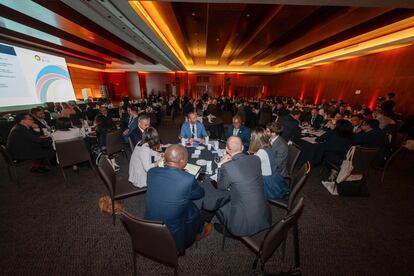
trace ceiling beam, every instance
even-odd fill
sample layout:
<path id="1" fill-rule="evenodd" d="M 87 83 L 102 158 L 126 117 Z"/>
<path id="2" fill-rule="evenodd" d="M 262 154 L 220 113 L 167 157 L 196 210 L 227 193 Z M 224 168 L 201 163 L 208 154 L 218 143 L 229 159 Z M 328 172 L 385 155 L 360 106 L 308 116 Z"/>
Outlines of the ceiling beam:
<path id="1" fill-rule="evenodd" d="M 104 54 L 127 63 L 134 64 L 134 61 L 124 56 L 92 43 L 74 35 L 65 31 L 55 27 L 47 24 L 41 21 L 19 12 L 4 5 L 0 4 L 0 7 L 2 11 L 2 16 L 11 20 L 22 24 L 39 30 L 53 35 L 71 42 Z"/>
<path id="2" fill-rule="evenodd" d="M 163 2 L 176 2 L 199 3 L 235 3 L 258 4 L 268 4 L 291 5 L 299 5 L 322 6 L 343 6 L 366 7 L 379 7 L 402 8 L 414 8 L 414 1 L 410 0 L 349 0 L 157 0 Z"/>
<path id="3" fill-rule="evenodd" d="M 393 10 L 362 23 L 357 25 L 337 34 L 323 40 L 317 42 L 304 48 L 283 57 L 272 61 L 269 65 L 273 66 L 312 52 L 329 46 L 369 32 L 379 28 L 383 27 L 410 17 L 414 16 L 414 10 L 408 9 L 395 9 Z"/>
<path id="4" fill-rule="evenodd" d="M 46 51 L 55 53 L 59 55 L 63 55 L 68 56 L 103 65 L 112 63 L 111 61 L 105 60 L 98 57 L 94 56 L 75 50 L 49 42 L 40 39 L 24 34 L 7 29 L 3 27 L 0 27 L 0 37 L 1 39 L 10 43 L 16 43 L 24 46 L 33 47 L 37 48 L 40 51 L 44 50 Z"/>
<path id="5" fill-rule="evenodd" d="M 274 41 L 266 48 L 262 50 L 248 61 L 248 64 L 251 65 L 261 60 L 269 55 L 277 49 L 303 36 L 308 32 L 313 29 L 317 28 L 326 24 L 331 20 L 339 16 L 342 16 L 354 8 L 348 7 L 320 7 L 310 15 L 305 18 L 298 24 L 282 35 Z"/>
<path id="6" fill-rule="evenodd" d="M 152 64 L 156 64 L 156 61 L 154 59 L 143 53 L 133 46 L 126 42 L 121 39 L 117 36 L 97 24 L 93 21 L 81 14 L 74 9 L 59 1 L 41 0 L 31 0 L 34 2 L 71 21 L 95 33 L 101 37 L 109 41 L 116 42 L 117 45 L 132 53 L 137 56 L 146 60 Z"/>

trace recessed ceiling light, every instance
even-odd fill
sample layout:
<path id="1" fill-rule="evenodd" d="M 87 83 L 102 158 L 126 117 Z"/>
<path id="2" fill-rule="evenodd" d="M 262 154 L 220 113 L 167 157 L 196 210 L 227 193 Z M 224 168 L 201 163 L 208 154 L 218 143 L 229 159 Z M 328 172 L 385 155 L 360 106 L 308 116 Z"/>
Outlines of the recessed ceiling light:
<path id="1" fill-rule="evenodd" d="M 250 17 L 250 14 L 246 14 L 246 17 Z"/>
<path id="2" fill-rule="evenodd" d="M 217 43 L 219 41 L 221 40 L 218 38 L 216 38 Z"/>
<path id="3" fill-rule="evenodd" d="M 196 13 L 194 12 L 193 11 L 191 15 L 193 16 L 196 16 Z"/>

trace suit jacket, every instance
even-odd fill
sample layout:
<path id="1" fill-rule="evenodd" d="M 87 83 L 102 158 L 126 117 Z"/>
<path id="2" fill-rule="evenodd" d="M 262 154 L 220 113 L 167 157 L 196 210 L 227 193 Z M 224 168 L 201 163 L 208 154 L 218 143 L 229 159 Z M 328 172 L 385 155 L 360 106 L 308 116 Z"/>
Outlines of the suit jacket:
<path id="1" fill-rule="evenodd" d="M 199 186 L 194 176 L 182 170 L 169 167 L 157 167 L 149 170 L 147 176 L 147 185 L 146 202 L 145 219 L 150 220 L 161 221 L 166 224 L 176 243 L 177 250 L 181 251 L 190 245 L 194 240 L 196 236 L 202 229 L 203 223 L 200 215 L 200 211 L 192 201 L 204 197 L 204 192 L 203 187 Z"/>
<path id="2" fill-rule="evenodd" d="M 287 170 L 288 147 L 288 145 L 286 141 L 285 141 L 283 137 L 280 136 L 273 142 L 272 147 L 272 151 L 274 152 L 276 159 L 276 170 L 281 176 L 285 177 L 289 176 L 289 174 Z"/>
<path id="3" fill-rule="evenodd" d="M 324 117 L 318 114 L 312 123 L 312 116 L 311 114 L 307 114 L 305 118 L 305 121 L 312 127 L 316 129 L 319 129 L 323 123 L 324 121 Z"/>
<path id="4" fill-rule="evenodd" d="M 8 137 L 7 142 L 7 149 L 10 154 L 14 159 L 19 160 L 41 159 L 50 157 L 54 156 L 51 153 L 51 140 L 41 139 L 39 134 L 28 128 L 20 124 L 16 124 L 11 130 Z"/>
<path id="5" fill-rule="evenodd" d="M 138 124 L 137 126 L 134 130 L 130 132 L 129 136 L 131 139 L 134 146 L 142 140 L 143 133 L 139 127 L 138 128 Z"/>
<path id="6" fill-rule="evenodd" d="M 270 208 L 264 194 L 264 187 L 261 169 L 261 162 L 259 157 L 248 155 L 241 153 L 234 156 L 232 160 L 223 164 L 219 170 L 218 179 L 218 188 L 224 190 L 230 189 L 231 201 L 227 204 L 220 208 L 225 224 L 233 235 L 240 236 L 252 235 L 265 229 L 271 227 L 271 213 Z"/>
<path id="7" fill-rule="evenodd" d="M 239 130 L 237 134 L 237 136 L 241 138 L 244 147 L 244 151 L 247 151 L 249 147 L 250 141 L 251 132 L 249 128 L 242 125 Z M 227 130 L 226 133 L 226 139 L 227 139 L 231 136 L 233 136 L 234 125 L 230 125 Z"/>
<path id="8" fill-rule="evenodd" d="M 189 122 L 185 122 L 182 124 L 181 131 L 181 137 L 184 138 L 188 139 L 191 138 L 191 127 Z M 198 139 L 203 138 L 208 136 L 208 135 L 203 124 L 202 123 L 197 121 L 196 126 L 197 137 Z"/>
<path id="9" fill-rule="evenodd" d="M 386 135 L 379 129 L 373 129 L 373 130 L 366 132 L 362 131 L 354 135 L 354 143 L 363 147 L 372 148 L 377 148 L 381 149 L 387 147 L 389 143 L 388 142 Z"/>
<path id="10" fill-rule="evenodd" d="M 284 127 L 283 131 L 281 135 L 285 140 L 286 141 L 291 141 L 297 143 L 301 136 L 301 130 L 299 126 L 299 122 L 296 120 L 290 115 L 285 115 L 287 116 L 282 117 L 278 120 L 283 126 Z"/>
<path id="11" fill-rule="evenodd" d="M 132 119 L 130 123 L 129 121 L 127 128 L 128 130 L 128 134 L 127 132 L 126 136 L 130 136 L 133 131 L 137 128 L 138 128 L 138 117 L 136 117 Z"/>

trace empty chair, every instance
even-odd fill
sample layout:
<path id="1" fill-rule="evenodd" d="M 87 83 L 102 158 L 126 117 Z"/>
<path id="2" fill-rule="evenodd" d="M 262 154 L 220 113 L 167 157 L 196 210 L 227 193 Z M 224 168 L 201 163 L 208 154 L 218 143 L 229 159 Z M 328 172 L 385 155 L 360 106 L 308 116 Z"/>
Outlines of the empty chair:
<path id="1" fill-rule="evenodd" d="M 106 138 L 106 152 L 109 157 L 111 157 L 115 154 L 121 152 L 122 152 L 127 160 L 128 160 L 128 158 L 125 149 L 125 144 L 122 137 L 122 130 L 118 130 L 111 132 L 107 133 Z"/>
<path id="2" fill-rule="evenodd" d="M 293 207 L 297 197 L 307 181 L 311 168 L 309 161 L 308 161 L 296 172 L 292 178 L 290 192 L 289 196 L 287 200 L 279 199 L 270 199 L 269 202 L 272 205 L 285 210 L 287 212 L 291 211 Z M 299 228 L 297 224 L 293 227 L 293 237 L 295 260 L 295 267 L 299 267 L 300 265 L 299 237 Z"/>
<path id="3" fill-rule="evenodd" d="M 55 141 L 55 146 L 60 169 L 66 182 L 67 178 L 64 172 L 64 168 L 75 165 L 84 162 L 88 161 L 92 169 L 94 168 L 92 163 L 90 154 L 83 139 L 81 138 L 77 138 L 75 139 L 65 140 L 59 141 Z"/>
<path id="4" fill-rule="evenodd" d="M 290 185 L 290 178 L 292 177 L 293 173 L 294 170 L 298 160 L 301 153 L 301 150 L 299 146 L 293 143 L 294 144 L 289 145 L 288 148 L 288 153 L 287 160 L 286 164 L 289 175 L 289 177 L 287 177 L 288 182 Z"/>
<path id="5" fill-rule="evenodd" d="M 255 270 L 259 261 L 262 274 L 264 272 L 264 268 L 266 263 L 280 245 L 286 241 L 289 230 L 296 227 L 299 219 L 303 211 L 304 205 L 302 197 L 286 215 L 283 219 L 276 223 L 267 231 L 263 238 L 263 233 L 259 233 L 253 236 L 245 237 L 240 238 L 248 248 L 256 254 L 256 257 L 253 263 L 253 270 Z M 286 272 L 286 275 L 296 273 L 300 274 L 300 269 L 297 265 L 292 271 Z"/>
<path id="6" fill-rule="evenodd" d="M 10 180 L 11 181 L 15 181 L 18 186 L 20 184 L 18 176 L 16 169 L 17 167 L 21 167 L 31 162 L 31 160 L 22 161 L 14 160 L 8 152 L 5 146 L 4 145 L 0 145 L 0 152 L 6 164 L 8 173 Z"/>
<path id="7" fill-rule="evenodd" d="M 115 211 L 115 200 L 120 200 L 138 195 L 146 192 L 147 188 L 137 188 L 128 182 L 127 181 L 123 182 L 117 182 L 115 172 L 111 165 L 109 160 L 106 156 L 102 156 L 99 161 L 98 168 L 98 172 L 108 191 L 111 198 L 112 206 L 112 210 L 113 224 L 115 225 L 116 220 Z"/>
<path id="8" fill-rule="evenodd" d="M 125 211 L 121 215 L 121 219 L 122 223 L 131 237 L 133 253 L 134 275 L 137 275 L 137 253 L 148 258 L 174 268 L 174 275 L 178 275 L 178 257 L 175 242 L 166 225 L 161 222 L 143 220 L 134 217 Z"/>

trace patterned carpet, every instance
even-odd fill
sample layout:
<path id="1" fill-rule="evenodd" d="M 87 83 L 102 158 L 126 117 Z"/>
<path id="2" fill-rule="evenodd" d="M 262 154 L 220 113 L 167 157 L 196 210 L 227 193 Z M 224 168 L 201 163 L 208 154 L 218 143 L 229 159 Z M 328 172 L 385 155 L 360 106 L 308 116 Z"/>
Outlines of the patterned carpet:
<path id="1" fill-rule="evenodd" d="M 68 169 L 67 174 L 70 181 L 65 189 L 61 174 L 56 168 L 46 175 L 34 175 L 24 168 L 19 169 L 19 176 L 22 182 L 20 188 L 9 181 L 5 167 L 1 162 L 0 171 L 0 275 L 133 275 L 130 239 L 118 219 L 116 227 L 112 225 L 111 217 L 100 213 L 97 202 L 99 197 L 106 195 L 106 190 L 102 182 L 90 169 L 82 168 L 78 175 Z M 407 154 L 399 159 L 392 167 L 384 184 L 379 184 L 380 173 L 373 174 L 370 183 L 371 196 L 367 198 L 352 198 L 332 197 L 320 184 L 319 168 L 314 169 L 302 193 L 305 200 L 305 209 L 300 222 L 300 237 L 302 269 L 304 275 L 413 275 L 414 267 L 414 212 L 412 206 L 414 201 L 413 154 Z M 214 231 L 210 236 L 187 250 L 186 255 L 179 259 L 179 275 L 251 275 L 251 266 L 254 256 L 244 245 L 235 240 L 228 240 L 225 251 L 221 251 L 221 235 Z M 140 275 L 172 275 L 172 269 L 140 257 L 138 261 Z M 287 242 L 287 255 L 283 261 L 277 251 L 266 266 L 267 271 L 278 271 L 293 264 L 291 240 Z M 164 143 L 174 142 L 178 133 L 179 125 L 166 120 L 158 128 Z M 125 200 L 126 209 L 137 216 L 142 216 L 145 204 L 145 195 Z M 127 162 L 121 155 L 118 160 L 121 165 L 120 181 L 127 180 Z M 283 214 L 272 208 L 275 222 Z"/>

